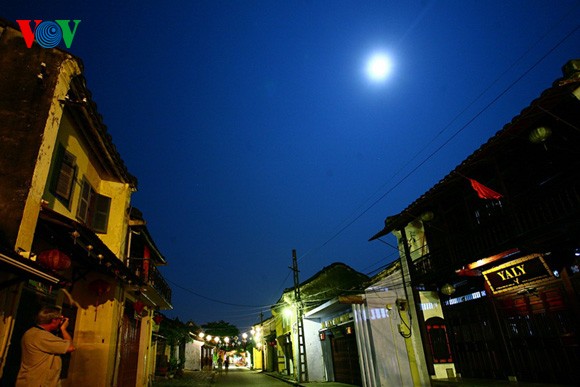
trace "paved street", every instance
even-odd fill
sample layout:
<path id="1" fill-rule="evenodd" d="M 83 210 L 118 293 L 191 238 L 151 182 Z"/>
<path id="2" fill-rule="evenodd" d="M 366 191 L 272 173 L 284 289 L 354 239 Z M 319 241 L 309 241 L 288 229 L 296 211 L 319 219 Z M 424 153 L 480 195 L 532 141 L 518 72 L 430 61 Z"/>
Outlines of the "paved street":
<path id="1" fill-rule="evenodd" d="M 222 373 L 221 375 L 217 374 L 215 378 L 215 386 L 231 386 L 242 387 L 246 386 L 271 387 L 289 387 L 289 384 L 272 377 L 264 374 L 259 371 L 251 371 L 245 368 L 240 368 L 234 367 L 229 370 L 228 374 Z"/>
<path id="2" fill-rule="evenodd" d="M 197 386 L 201 387 L 218 386 L 231 386 L 242 387 L 246 386 L 265 387 L 288 387 L 290 384 L 264 374 L 259 371 L 251 371 L 246 368 L 232 367 L 226 375 L 225 371 L 220 374 L 216 372 L 192 371 L 187 371 L 183 377 L 171 379 L 160 379 L 155 381 L 153 387 L 176 387 Z"/>

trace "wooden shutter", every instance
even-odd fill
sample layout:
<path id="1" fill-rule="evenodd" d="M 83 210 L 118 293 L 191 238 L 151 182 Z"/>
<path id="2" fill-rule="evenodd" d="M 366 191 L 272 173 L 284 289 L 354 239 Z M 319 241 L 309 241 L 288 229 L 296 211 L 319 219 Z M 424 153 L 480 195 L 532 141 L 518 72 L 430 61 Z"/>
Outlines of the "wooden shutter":
<path id="1" fill-rule="evenodd" d="M 82 188 L 81 191 L 81 195 L 79 199 L 79 204 L 77 210 L 77 218 L 86 224 L 88 219 L 89 209 L 92 193 L 92 188 L 89 183 L 85 180 L 83 180 Z"/>
<path id="2" fill-rule="evenodd" d="M 111 198 L 98 194 L 96 193 L 94 203 L 94 215 L 92 225 L 92 227 L 96 232 L 107 233 L 108 218 L 110 207 L 111 202 Z"/>
<path id="3" fill-rule="evenodd" d="M 59 145 L 54 163 L 53 176 L 51 183 L 51 192 L 64 204 L 69 207 L 72 196 L 73 188 L 76 175 L 76 158 L 61 145 Z"/>

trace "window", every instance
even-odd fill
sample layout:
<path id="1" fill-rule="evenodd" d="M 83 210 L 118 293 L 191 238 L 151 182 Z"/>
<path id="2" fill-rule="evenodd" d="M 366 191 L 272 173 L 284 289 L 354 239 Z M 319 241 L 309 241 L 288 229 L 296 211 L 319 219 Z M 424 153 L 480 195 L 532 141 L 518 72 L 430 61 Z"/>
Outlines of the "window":
<path id="1" fill-rule="evenodd" d="M 69 209 L 70 206 L 77 169 L 75 156 L 65 150 L 64 146 L 59 144 L 54 164 L 53 174 L 50 186 L 50 192 Z"/>
<path id="2" fill-rule="evenodd" d="M 106 233 L 107 229 L 111 198 L 98 194 L 91 186 L 86 179 L 83 179 L 81 194 L 77 211 L 77 218 L 95 231 L 95 232 Z"/>

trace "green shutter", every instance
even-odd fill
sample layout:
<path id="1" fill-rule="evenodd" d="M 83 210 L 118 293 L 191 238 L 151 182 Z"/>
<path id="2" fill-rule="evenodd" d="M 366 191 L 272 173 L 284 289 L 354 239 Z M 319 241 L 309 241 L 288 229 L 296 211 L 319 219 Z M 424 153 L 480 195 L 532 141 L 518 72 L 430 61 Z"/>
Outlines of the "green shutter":
<path id="1" fill-rule="evenodd" d="M 93 218 L 92 227 L 95 232 L 106 233 L 107 231 L 109 211 L 110 211 L 111 198 L 99 194 L 95 194 L 95 199 L 94 216 Z"/>
<path id="2" fill-rule="evenodd" d="M 55 191 L 57 195 L 68 202 L 70 202 L 74 180 L 76 172 L 75 159 L 69 152 L 65 152 L 62 160 L 61 167 Z"/>
<path id="3" fill-rule="evenodd" d="M 67 152 L 62 144 L 59 144 L 53 166 L 50 187 L 50 192 L 65 205 L 70 208 L 70 202 L 71 202 L 74 183 L 76 175 L 76 158 L 71 153 Z"/>
<path id="4" fill-rule="evenodd" d="M 79 199 L 79 204 L 77 210 L 77 218 L 86 224 L 87 222 L 90 201 L 92 188 L 89 183 L 85 180 L 83 180 L 82 188 L 81 191 L 81 195 Z"/>

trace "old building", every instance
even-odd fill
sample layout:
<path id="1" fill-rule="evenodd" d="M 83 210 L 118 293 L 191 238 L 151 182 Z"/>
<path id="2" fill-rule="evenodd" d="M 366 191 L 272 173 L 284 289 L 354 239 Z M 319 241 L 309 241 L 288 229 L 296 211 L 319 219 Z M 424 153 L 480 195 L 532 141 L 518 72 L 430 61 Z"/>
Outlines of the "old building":
<path id="1" fill-rule="evenodd" d="M 386 219 L 384 228 L 370 239 L 376 239 L 393 232 L 398 238 L 404 275 L 410 277 L 409 297 L 415 301 L 413 312 L 420 323 L 414 333 L 421 335 L 429 374 L 434 376 L 436 366 L 442 362 L 453 363 L 458 376 L 465 378 L 509 380 L 574 384 L 580 376 L 578 366 L 580 362 L 578 328 L 580 324 L 579 290 L 580 286 L 580 160 L 577 156 L 580 143 L 580 61 L 572 60 L 563 67 L 564 75 L 444 178 L 401 212 Z M 430 316 L 421 309 L 420 291 L 428 291 L 435 295 L 430 302 L 441 304 L 443 315 Z"/>
<path id="2" fill-rule="evenodd" d="M 116 149 L 87 87 L 81 60 L 59 49 L 45 49 L 35 44 L 27 49 L 19 30 L 3 20 L 0 25 L 0 281 L 0 348 L 3 384 L 11 385 L 18 371 L 20 358 L 19 340 L 25 330 L 33 324 L 33 318 L 39 307 L 46 304 L 60 306 L 71 322 L 70 327 L 76 351 L 66 359 L 62 375 L 64 386 L 146 385 L 153 374 L 151 347 L 152 320 L 155 310 L 170 308 L 171 294 L 155 274 L 154 266 L 165 262 L 142 225 L 135 225 L 131 210 L 131 196 L 137 188 L 137 179 L 130 174 Z M 133 258 L 145 258 L 148 250 L 151 260 L 142 260 L 136 265 Z M 140 233 L 143 239 L 128 237 Z M 146 276 L 143 261 L 148 263 Z"/>
<path id="3" fill-rule="evenodd" d="M 299 380 L 320 381 L 340 381 L 357 384 L 362 379 L 354 328 L 353 315 L 343 310 L 341 316 L 330 318 L 327 313 L 316 314 L 315 309 L 340 295 L 357 294 L 368 279 L 366 275 L 359 273 L 343 263 L 333 263 L 299 284 L 300 301 L 297 301 L 296 287 L 286 289 L 272 310 L 276 328 L 276 346 L 278 362 L 276 369 L 281 373 Z M 326 329 L 321 325 L 329 320 L 334 320 L 336 327 L 327 326 L 333 332 L 328 335 L 328 341 L 320 342 L 320 331 Z M 299 316 L 298 308 L 302 308 L 302 315 L 303 332 L 298 328 Z M 341 334 L 349 326 L 352 334 Z M 333 309 L 334 314 L 338 310 Z"/>

